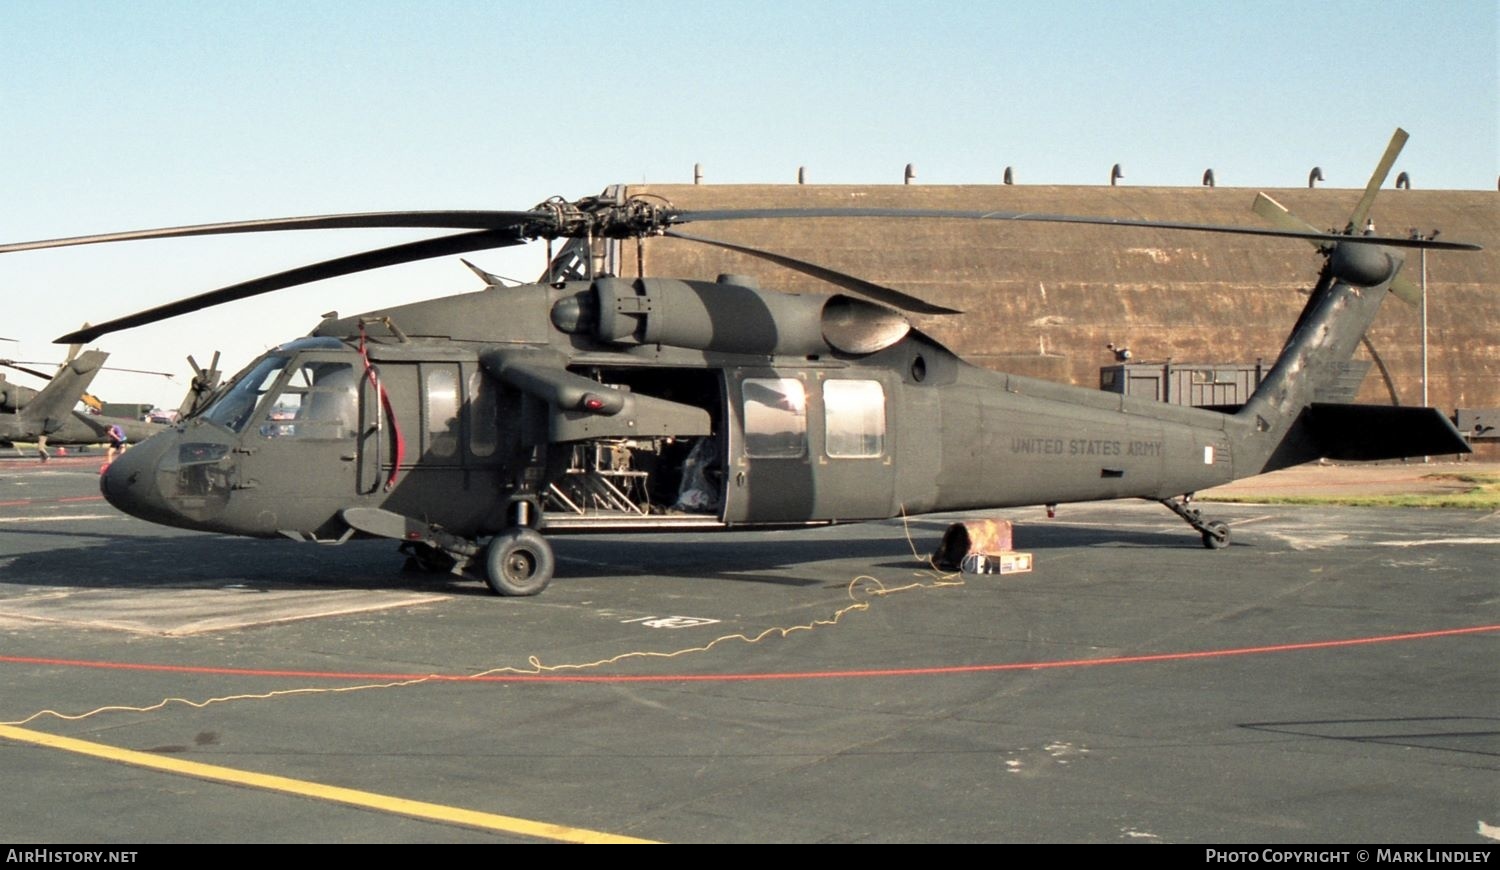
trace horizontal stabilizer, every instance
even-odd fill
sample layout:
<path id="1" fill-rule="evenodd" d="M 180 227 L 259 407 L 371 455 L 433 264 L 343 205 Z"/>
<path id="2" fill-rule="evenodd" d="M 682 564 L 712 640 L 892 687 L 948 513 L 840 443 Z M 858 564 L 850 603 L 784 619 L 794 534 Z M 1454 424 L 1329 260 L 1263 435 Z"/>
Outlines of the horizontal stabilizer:
<path id="1" fill-rule="evenodd" d="M 1319 455 L 1328 459 L 1361 461 L 1469 453 L 1472 449 L 1451 422 L 1435 408 L 1371 405 L 1313 403 L 1304 417 L 1305 431 L 1317 444 Z"/>

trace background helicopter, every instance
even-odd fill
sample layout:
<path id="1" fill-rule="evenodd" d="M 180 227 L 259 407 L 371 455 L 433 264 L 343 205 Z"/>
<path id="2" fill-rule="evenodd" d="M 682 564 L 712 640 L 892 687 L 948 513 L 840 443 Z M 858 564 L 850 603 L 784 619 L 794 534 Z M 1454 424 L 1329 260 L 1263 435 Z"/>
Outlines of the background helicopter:
<path id="1" fill-rule="evenodd" d="M 48 382 L 40 391 L 12 382 L 0 372 L 0 444 L 12 445 L 16 442 L 36 442 L 43 458 L 48 445 L 91 445 L 108 443 L 110 426 L 119 425 L 130 441 L 137 442 L 165 429 L 165 425 L 123 416 L 80 412 L 75 408 L 81 401 L 93 411 L 102 412 L 106 405 L 86 391 L 94 378 L 103 368 L 108 354 L 101 351 L 89 351 L 71 357 L 60 366 L 56 374 L 48 374 L 11 360 L 0 360 L 0 364 L 40 378 Z"/>
<path id="2" fill-rule="evenodd" d="M 460 572 L 482 558 L 489 587 L 503 595 L 535 595 L 553 576 L 554 557 L 543 532 L 766 528 L 891 517 L 898 514 L 1131 497 L 1156 499 L 1182 517 L 1215 550 L 1229 543 L 1226 525 L 1204 520 L 1190 502 L 1195 490 L 1316 458 L 1371 459 L 1468 451 L 1452 424 L 1433 409 L 1319 404 L 1317 390 L 1337 378 L 1389 290 L 1400 289 L 1401 248 L 1475 250 L 1470 244 L 1358 234 L 1406 135 L 1399 130 L 1343 233 L 1321 233 L 1283 218 L 1274 229 L 1028 213 L 862 209 L 679 210 L 654 200 L 552 199 L 526 211 L 395 212 L 278 219 L 158 229 L 0 246 L 0 253 L 111 241 L 301 229 L 392 227 L 454 228 L 467 232 L 341 257 L 227 287 L 70 333 L 57 341 L 74 342 L 285 287 L 404 262 L 547 239 L 570 239 L 541 283 L 512 287 L 477 268 L 486 289 L 343 318 L 331 314 L 308 335 L 269 351 L 221 388 L 204 388 L 186 421 L 121 457 L 102 478 L 103 493 L 118 508 L 147 520 L 201 530 L 335 542 L 359 535 L 393 538 L 423 566 Z M 905 315 L 957 312 L 814 263 L 680 232 L 676 226 L 696 222 L 817 217 L 1070 223 L 1301 238 L 1316 244 L 1326 261 L 1293 332 L 1264 382 L 1242 408 L 1213 410 L 1177 407 L 974 368 L 914 328 Z M 724 275 L 713 281 L 593 276 L 591 241 L 669 236 L 747 253 L 818 278 L 840 292 L 788 294 L 760 290 L 751 278 Z"/>

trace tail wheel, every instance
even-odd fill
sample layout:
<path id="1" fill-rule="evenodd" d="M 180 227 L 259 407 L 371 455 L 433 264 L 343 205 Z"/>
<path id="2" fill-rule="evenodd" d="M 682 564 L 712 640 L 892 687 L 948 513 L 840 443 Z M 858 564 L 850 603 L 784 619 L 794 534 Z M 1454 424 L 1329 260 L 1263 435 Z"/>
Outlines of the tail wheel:
<path id="1" fill-rule="evenodd" d="M 504 596 L 531 596 L 540 593 L 549 584 L 554 572 L 555 558 L 550 544 L 541 534 L 530 528 L 518 527 L 494 537 L 489 544 L 486 553 L 486 583 L 494 593 Z"/>
<path id="2" fill-rule="evenodd" d="M 1208 522 L 1202 533 L 1203 546 L 1210 549 L 1220 549 L 1228 546 L 1230 541 L 1230 530 L 1226 523 L 1219 521 Z"/>

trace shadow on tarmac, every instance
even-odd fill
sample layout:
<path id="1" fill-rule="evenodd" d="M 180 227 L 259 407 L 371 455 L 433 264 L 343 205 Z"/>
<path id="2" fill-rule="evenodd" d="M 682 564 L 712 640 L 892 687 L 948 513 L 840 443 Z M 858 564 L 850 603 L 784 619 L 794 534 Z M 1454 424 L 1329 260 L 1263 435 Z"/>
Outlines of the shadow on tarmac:
<path id="1" fill-rule="evenodd" d="M 139 535 L 27 528 L 26 536 L 55 536 L 84 546 L 17 554 L 0 577 L 0 585 L 78 589 L 218 587 L 230 583 L 252 587 L 419 591 L 452 594 L 489 594 L 480 578 L 402 569 L 406 561 L 390 541 L 368 540 L 327 547 L 285 540 L 259 540 L 209 534 Z M 926 519 L 907 523 L 911 537 L 871 534 L 870 523 L 791 532 L 570 536 L 554 537 L 559 579 L 603 579 L 628 574 L 684 578 L 698 577 L 793 586 L 818 585 L 826 581 L 785 573 L 799 565 L 848 559 L 878 568 L 921 569 L 949 522 Z M 1156 532 L 1122 528 L 1019 524 L 1014 532 L 1018 551 L 1048 551 L 1096 547 L 1198 548 L 1199 540 L 1189 529 Z M 0 539 L 22 531 L 0 528 Z M 776 576 L 755 574 L 775 570 Z"/>

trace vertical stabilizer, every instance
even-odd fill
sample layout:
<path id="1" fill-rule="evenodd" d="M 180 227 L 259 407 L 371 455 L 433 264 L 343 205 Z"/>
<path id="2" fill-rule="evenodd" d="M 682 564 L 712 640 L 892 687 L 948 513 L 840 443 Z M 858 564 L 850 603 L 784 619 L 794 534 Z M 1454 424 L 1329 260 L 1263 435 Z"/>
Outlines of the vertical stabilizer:
<path id="1" fill-rule="evenodd" d="M 1394 261 L 1390 275 L 1377 285 L 1362 287 L 1335 277 L 1332 257 L 1270 372 L 1238 415 L 1253 430 L 1235 450 L 1235 475 L 1255 474 L 1319 459 L 1326 452 L 1313 431 L 1309 414 L 1318 390 L 1336 382 L 1378 312 L 1400 259 L 1386 252 Z"/>
<path id="2" fill-rule="evenodd" d="M 72 411 L 108 357 L 107 353 L 95 350 L 84 352 L 63 365 L 56 375 L 25 407 L 21 414 L 22 419 L 28 422 L 32 430 L 40 434 L 46 434 L 57 430 L 72 415 Z"/>
<path id="3" fill-rule="evenodd" d="M 1467 446 L 1443 416 L 1430 409 L 1361 408 L 1357 406 L 1315 404 L 1314 395 L 1337 381 L 1343 366 L 1351 358 L 1389 292 L 1412 304 L 1420 299 L 1420 289 L 1399 274 L 1404 259 L 1391 248 L 1362 240 L 1358 233 L 1372 234 L 1371 207 L 1408 136 L 1398 127 L 1343 232 L 1347 239 L 1330 244 L 1314 242 L 1327 260 L 1309 300 L 1271 371 L 1238 415 L 1250 430 L 1235 447 L 1235 474 L 1242 477 L 1322 458 L 1391 458 L 1443 452 L 1467 452 Z M 1263 193 L 1255 199 L 1254 212 L 1281 229 L 1316 233 L 1316 229 Z"/>

